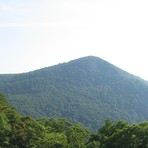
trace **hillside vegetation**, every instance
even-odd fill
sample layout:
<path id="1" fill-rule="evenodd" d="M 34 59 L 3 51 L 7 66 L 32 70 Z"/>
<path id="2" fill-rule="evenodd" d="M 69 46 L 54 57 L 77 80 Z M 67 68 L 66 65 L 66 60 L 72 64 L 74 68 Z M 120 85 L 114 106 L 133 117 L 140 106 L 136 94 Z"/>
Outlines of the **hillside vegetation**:
<path id="1" fill-rule="evenodd" d="M 144 123 L 130 125 L 123 121 L 119 121 L 115 124 L 110 120 L 106 120 L 104 126 L 99 129 L 97 133 L 93 133 L 78 124 L 74 124 L 70 122 L 66 119 L 57 119 L 57 118 L 33 120 L 30 116 L 23 116 L 15 111 L 16 110 L 7 104 L 7 100 L 4 95 L 0 93 L 0 147 L 3 148 L 61 148 L 109 148 L 107 147 L 114 148 L 126 148 L 124 147 L 131 148 L 148 148 L 148 122 L 142 122 Z"/>
<path id="2" fill-rule="evenodd" d="M 139 122 L 148 120 L 148 85 L 147 81 L 145 81 L 126 72 L 103 60 L 99 58 L 90 56 L 75 60 L 65 63 L 57 65 L 26 73 L 18 74 L 0 75 L 0 91 L 5 93 L 8 97 L 10 104 L 16 107 L 17 111 L 25 115 L 32 115 L 34 118 L 47 117 L 49 118 L 54 117 L 66 118 L 70 121 L 74 123 L 80 123 L 91 129 L 95 129 L 102 126 L 105 119 L 110 119 L 114 121 L 121 119 L 131 123 Z"/>

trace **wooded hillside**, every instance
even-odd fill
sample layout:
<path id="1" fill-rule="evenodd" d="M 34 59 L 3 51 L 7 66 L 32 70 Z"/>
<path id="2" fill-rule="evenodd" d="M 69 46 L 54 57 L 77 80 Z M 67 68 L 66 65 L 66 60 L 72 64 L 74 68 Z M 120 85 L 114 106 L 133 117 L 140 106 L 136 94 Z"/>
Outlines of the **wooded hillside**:
<path id="1" fill-rule="evenodd" d="M 25 115 L 31 115 L 35 118 L 46 117 L 53 117 L 68 118 L 68 120 L 74 123 L 80 123 L 91 129 L 96 129 L 98 126 L 101 127 L 106 119 L 110 119 L 114 121 L 117 121 L 121 119 L 127 121 L 131 123 L 139 122 L 148 120 L 148 82 L 141 79 L 126 72 L 103 60 L 99 58 L 90 56 L 70 61 L 70 62 L 57 65 L 50 67 L 45 68 L 31 72 L 19 74 L 0 75 L 0 91 L 5 93 L 8 97 L 10 104 L 16 107 L 17 111 Z"/>
<path id="2" fill-rule="evenodd" d="M 66 119 L 50 118 L 52 119 L 42 119 L 34 120 L 29 116 L 22 116 L 21 114 L 17 113 L 15 109 L 10 106 L 6 103 L 6 97 L 0 93 L 0 147 L 3 148 L 61 148 L 117 148 L 148 148 L 148 122 L 144 122 L 139 124 L 133 124 L 131 125 L 121 120 L 114 124 L 111 120 L 106 120 L 104 126 L 99 129 L 97 133 L 93 133 L 86 129 L 80 125 L 71 123 Z"/>

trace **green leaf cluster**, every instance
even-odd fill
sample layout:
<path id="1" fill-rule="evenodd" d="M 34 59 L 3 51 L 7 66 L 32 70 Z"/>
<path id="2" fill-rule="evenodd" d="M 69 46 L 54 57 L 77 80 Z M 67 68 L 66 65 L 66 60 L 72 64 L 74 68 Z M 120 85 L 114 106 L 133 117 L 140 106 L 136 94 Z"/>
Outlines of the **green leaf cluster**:
<path id="1" fill-rule="evenodd" d="M 97 134 L 92 134 L 88 145 L 93 145 L 97 143 L 98 141 L 98 147 L 101 148 L 148 148 L 148 122 L 144 122 L 137 124 L 128 124 L 128 123 L 121 120 L 116 123 L 112 123 L 114 122 L 110 120 L 106 120 L 105 125 L 101 128 L 98 130 Z"/>

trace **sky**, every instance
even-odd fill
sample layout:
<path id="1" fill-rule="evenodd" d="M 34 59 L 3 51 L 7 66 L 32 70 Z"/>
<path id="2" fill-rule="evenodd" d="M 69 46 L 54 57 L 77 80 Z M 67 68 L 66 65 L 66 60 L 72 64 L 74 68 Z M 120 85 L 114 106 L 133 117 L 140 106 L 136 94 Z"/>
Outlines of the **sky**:
<path id="1" fill-rule="evenodd" d="M 13 73 L 18 73 L 27 72 L 65 62 L 82 57 L 91 55 L 99 57 L 126 71 L 142 78 L 148 81 L 148 60 L 147 56 L 148 46 L 148 0 L 20 0 L 0 0 L 0 74 Z"/>

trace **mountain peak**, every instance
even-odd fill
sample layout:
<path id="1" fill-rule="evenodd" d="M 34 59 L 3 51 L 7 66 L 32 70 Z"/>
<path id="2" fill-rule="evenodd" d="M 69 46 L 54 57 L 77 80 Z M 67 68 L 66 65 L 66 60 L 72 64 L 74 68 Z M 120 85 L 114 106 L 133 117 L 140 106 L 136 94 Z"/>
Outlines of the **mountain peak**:
<path id="1" fill-rule="evenodd" d="M 76 59 L 70 61 L 70 62 L 75 61 L 92 61 L 90 62 L 99 61 L 104 61 L 104 60 L 98 57 L 94 56 L 86 56 L 84 57 L 83 57 Z"/>

